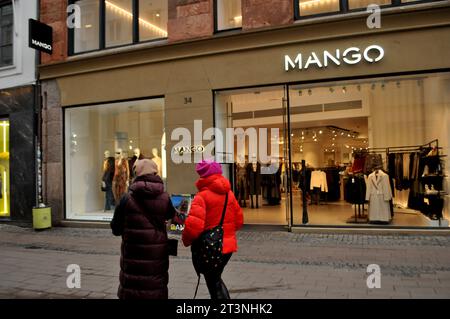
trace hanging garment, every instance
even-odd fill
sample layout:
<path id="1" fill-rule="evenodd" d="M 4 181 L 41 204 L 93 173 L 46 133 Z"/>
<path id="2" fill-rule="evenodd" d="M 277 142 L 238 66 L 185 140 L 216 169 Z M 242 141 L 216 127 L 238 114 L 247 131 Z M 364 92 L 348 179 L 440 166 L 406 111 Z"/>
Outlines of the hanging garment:
<path id="1" fill-rule="evenodd" d="M 413 181 L 417 179 L 418 179 L 419 165 L 419 161 L 420 157 L 419 153 L 415 152 L 416 153 L 411 153 L 410 158 L 410 180 Z"/>
<path id="2" fill-rule="evenodd" d="M 403 179 L 405 180 L 409 180 L 410 174 L 410 154 L 408 153 L 404 153 L 403 155 L 402 153 L 403 161 Z"/>
<path id="3" fill-rule="evenodd" d="M 299 185 L 298 183 L 299 188 L 305 193 L 308 193 L 310 190 L 311 180 L 311 176 L 312 172 L 311 169 L 307 168 L 305 169 L 300 170 L 299 175 Z"/>
<path id="4" fill-rule="evenodd" d="M 338 201 L 340 198 L 340 180 L 339 169 L 337 168 L 327 168 L 325 172 L 326 174 L 327 184 L 328 190 L 327 201 Z"/>
<path id="5" fill-rule="evenodd" d="M 311 183 L 310 188 L 311 190 L 315 188 L 313 187 L 318 187 L 323 192 L 328 192 L 328 186 L 327 182 L 326 173 L 322 171 L 312 171 L 311 176 Z"/>
<path id="6" fill-rule="evenodd" d="M 366 183 L 365 178 L 363 174 L 357 174 L 359 175 L 349 176 L 345 183 L 345 193 L 344 198 L 348 203 L 355 204 L 364 204 L 366 196 Z"/>
<path id="7" fill-rule="evenodd" d="M 118 159 L 115 163 L 115 171 L 113 181 L 113 192 L 115 200 L 117 205 L 119 204 L 122 197 L 127 191 L 127 184 L 129 180 L 129 170 L 128 161 L 124 159 L 119 162 Z"/>
<path id="8" fill-rule="evenodd" d="M 262 194 L 263 198 L 267 201 L 269 205 L 279 205 L 281 198 L 281 166 L 277 172 L 278 173 L 272 174 L 265 174 L 261 176 L 262 178 L 261 182 L 262 190 Z"/>
<path id="9" fill-rule="evenodd" d="M 354 162 L 353 163 L 352 168 L 352 172 L 354 173 L 358 173 L 363 172 L 365 164 L 366 158 L 366 154 L 355 154 Z"/>
<path id="10" fill-rule="evenodd" d="M 248 196 L 248 187 L 247 170 L 245 165 L 243 166 L 242 166 L 238 164 L 236 166 L 236 185 L 238 194 L 238 199 L 240 202 L 246 200 Z"/>
<path id="11" fill-rule="evenodd" d="M 247 167 L 247 176 L 249 187 L 249 195 L 257 195 L 261 194 L 261 165 L 257 162 L 256 171 L 254 169 L 253 164 L 248 164 Z"/>
<path id="12" fill-rule="evenodd" d="M 402 154 L 398 153 L 395 153 L 395 185 L 396 189 L 400 191 L 404 189 L 403 176 L 403 158 Z"/>
<path id="13" fill-rule="evenodd" d="M 104 210 L 107 211 L 111 210 L 115 205 L 115 201 L 113 191 L 113 187 L 112 187 L 115 169 L 115 162 L 114 157 L 110 157 L 106 159 L 105 158 L 103 165 L 103 171 L 102 182 L 104 183 L 102 189 L 105 193 L 105 201 Z"/>
<path id="14" fill-rule="evenodd" d="M 377 170 L 369 175 L 367 182 L 366 198 L 369 202 L 369 220 L 372 221 L 389 222 L 391 219 L 391 213 L 389 201 L 392 199 L 392 192 L 390 186 L 389 180 L 389 176 L 381 170 Z"/>
<path id="15" fill-rule="evenodd" d="M 396 177 L 396 154 L 394 153 L 390 153 L 388 156 L 388 173 L 391 179 L 395 179 Z"/>

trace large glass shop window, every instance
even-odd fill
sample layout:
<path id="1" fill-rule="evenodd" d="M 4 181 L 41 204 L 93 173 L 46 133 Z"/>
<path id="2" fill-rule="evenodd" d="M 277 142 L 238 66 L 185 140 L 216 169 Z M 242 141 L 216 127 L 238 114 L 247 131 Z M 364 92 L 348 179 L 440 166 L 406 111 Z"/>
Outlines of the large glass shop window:
<path id="1" fill-rule="evenodd" d="M 68 219 L 93 220 L 111 220 L 115 206 L 128 188 L 134 177 L 133 166 L 137 159 L 148 158 L 153 159 L 159 167 L 159 174 L 165 182 L 166 176 L 165 160 L 164 107 L 164 99 L 145 100 L 65 109 L 65 172 L 66 194 L 66 215 Z"/>
<path id="2" fill-rule="evenodd" d="M 293 210 L 294 224 L 354 226 L 448 227 L 450 203 L 448 193 L 449 189 L 450 87 L 450 73 L 325 83 L 312 85 L 290 85 L 292 175 L 293 179 Z"/>
<path id="3" fill-rule="evenodd" d="M 9 178 L 10 172 L 9 165 L 10 161 L 9 144 L 10 139 L 9 134 L 9 120 L 0 119 L 0 217 L 10 217 L 10 182 Z"/>

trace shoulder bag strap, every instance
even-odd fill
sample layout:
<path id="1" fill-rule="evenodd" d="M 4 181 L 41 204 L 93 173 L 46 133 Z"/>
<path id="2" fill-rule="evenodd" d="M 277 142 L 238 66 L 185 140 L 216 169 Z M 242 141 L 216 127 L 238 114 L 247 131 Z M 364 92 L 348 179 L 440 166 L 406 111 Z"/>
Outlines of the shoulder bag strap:
<path id="1" fill-rule="evenodd" d="M 228 199 L 229 192 L 227 192 L 225 200 L 225 203 L 223 208 L 222 215 L 219 225 L 220 226 L 222 226 L 224 221 L 225 214 L 227 209 Z"/>

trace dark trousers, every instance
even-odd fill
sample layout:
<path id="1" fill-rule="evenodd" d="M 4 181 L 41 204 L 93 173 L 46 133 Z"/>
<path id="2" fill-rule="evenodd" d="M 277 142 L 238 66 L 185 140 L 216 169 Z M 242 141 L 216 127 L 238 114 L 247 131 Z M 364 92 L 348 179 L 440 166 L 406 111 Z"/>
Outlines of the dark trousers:
<path id="1" fill-rule="evenodd" d="M 114 196 L 112 190 L 112 186 L 110 186 L 108 185 L 105 192 L 105 206 L 104 210 L 107 211 L 114 209 L 115 205 L 115 201 Z"/>
<path id="2" fill-rule="evenodd" d="M 205 280 L 212 300 L 226 299 L 230 299 L 230 296 L 228 290 L 221 277 L 221 276 L 226 265 L 231 258 L 232 254 L 224 254 L 224 263 L 222 268 L 211 271 L 204 274 Z"/>

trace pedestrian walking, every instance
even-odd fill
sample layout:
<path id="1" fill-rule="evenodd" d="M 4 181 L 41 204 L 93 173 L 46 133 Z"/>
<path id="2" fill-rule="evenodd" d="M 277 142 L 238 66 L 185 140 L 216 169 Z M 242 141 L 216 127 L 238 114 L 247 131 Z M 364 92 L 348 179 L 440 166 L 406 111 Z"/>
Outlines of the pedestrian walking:
<path id="1" fill-rule="evenodd" d="M 231 189 L 230 183 L 222 174 L 221 165 L 213 161 L 205 160 L 195 166 L 200 178 L 195 184 L 199 191 L 193 201 L 182 235 L 182 239 L 185 246 L 191 246 L 193 264 L 200 281 L 200 274 L 204 275 L 211 299 L 230 299 L 229 293 L 221 277 L 225 267 L 234 252 L 237 252 L 237 246 L 236 231 L 243 226 L 243 213 Z"/>
<path id="2" fill-rule="evenodd" d="M 148 159 L 137 160 L 134 168 L 136 177 L 129 188 L 129 192 L 123 196 L 115 211 L 111 226 L 114 235 L 122 236 L 120 281 L 118 292 L 119 299 L 168 299 L 168 273 L 169 265 L 168 238 L 166 228 L 166 221 L 173 218 L 175 214 L 175 209 L 172 204 L 169 196 L 164 190 L 163 180 L 157 175 L 158 168 L 156 163 Z"/>

